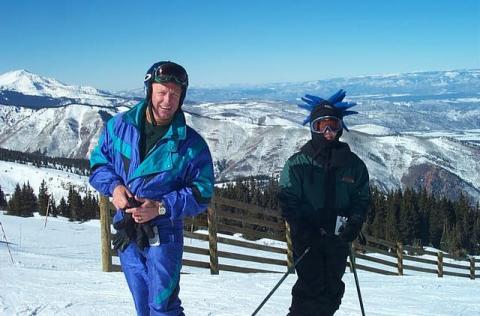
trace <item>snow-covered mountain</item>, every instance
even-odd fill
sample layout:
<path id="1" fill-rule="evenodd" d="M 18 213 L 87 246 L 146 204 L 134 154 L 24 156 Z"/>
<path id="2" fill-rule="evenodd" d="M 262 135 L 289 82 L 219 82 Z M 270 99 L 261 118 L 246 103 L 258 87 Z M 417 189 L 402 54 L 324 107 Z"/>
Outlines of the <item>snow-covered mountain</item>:
<path id="1" fill-rule="evenodd" d="M 462 189 L 467 192 L 476 200 L 480 200 L 480 91 L 469 87 L 480 87 L 480 70 L 456 72 L 440 72 L 372 77 L 366 77 L 364 84 L 359 78 L 344 79 L 345 84 L 355 81 L 360 85 L 373 87 L 368 94 L 353 94 L 348 90 L 348 98 L 359 103 L 356 108 L 361 114 L 347 118 L 347 124 L 351 129 L 350 133 L 345 132 L 343 138 L 366 163 L 370 171 L 372 180 L 383 188 L 390 189 L 404 186 L 427 187 L 432 191 L 456 197 Z M 263 174 L 269 175 L 278 173 L 288 157 L 310 138 L 309 130 L 299 124 L 306 115 L 305 111 L 298 108 L 294 102 L 269 99 L 250 99 L 247 92 L 243 101 L 203 102 L 197 102 L 189 93 L 189 102 L 184 105 L 188 123 L 201 133 L 209 144 L 215 161 L 217 179 L 230 179 L 234 177 Z M 84 91 L 77 94 L 70 94 L 67 98 L 83 100 L 87 103 L 76 103 L 54 107 L 48 105 L 34 107 L 0 102 L 0 147 L 29 152 L 40 151 L 52 156 L 86 158 L 95 145 L 104 122 L 113 115 L 128 108 L 136 100 L 122 97 L 126 106 L 113 105 L 108 94 L 102 102 L 101 92 L 92 94 L 95 98 L 80 97 Z M 0 96 L 4 91 L 12 91 L 45 97 L 47 89 L 27 90 L 24 83 L 33 78 L 37 86 L 45 86 L 44 82 L 51 82 L 51 91 L 61 91 L 66 85 L 25 72 L 15 72 L 4 75 L 0 78 L 15 77 L 5 90 L 7 79 L 0 80 Z M 308 83 L 283 84 L 283 90 L 292 91 Z M 326 97 L 336 91 L 335 81 L 331 81 L 332 87 L 328 92 L 314 93 Z M 60 98 L 51 93 L 48 97 L 57 101 L 67 95 L 65 91 Z M 384 83 L 385 91 L 380 94 L 376 89 Z M 317 83 L 311 87 L 328 89 Z M 296 97 L 312 91 L 302 90 Z M 402 90 L 402 95 L 387 91 Z M 423 88 L 436 83 L 430 90 Z"/>
<path id="2" fill-rule="evenodd" d="M 41 152 L 51 156 L 74 158 L 85 158 L 94 146 L 103 126 L 104 119 L 109 118 L 116 108 L 105 109 L 100 107 L 74 104 L 73 105 L 51 108 L 43 108 L 35 109 L 12 106 L 0 106 L 0 146 L 4 148 L 26 152 Z"/>
<path id="3" fill-rule="evenodd" d="M 480 128 L 480 69 L 467 70 L 439 71 L 339 78 L 304 82 L 280 83 L 246 86 L 231 86 L 219 88 L 189 88 L 187 99 L 187 104 L 196 105 L 200 103 L 210 103 L 208 104 L 266 101 L 272 102 L 272 106 L 265 114 L 281 116 L 284 108 L 278 110 L 279 105 L 288 104 L 287 109 L 299 102 L 299 98 L 305 94 L 310 94 L 327 97 L 340 89 L 347 90 L 347 98 L 358 103 L 359 114 L 352 120 L 352 124 L 372 124 L 389 128 L 394 132 L 414 132 L 449 131 L 456 132 Z M 130 91 L 122 91 L 123 95 L 143 97 L 143 89 L 135 89 Z M 296 119 L 300 122 L 305 116 L 304 111 L 298 111 L 293 107 Z M 288 117 L 292 115 L 290 110 Z"/>
<path id="4" fill-rule="evenodd" d="M 461 191 L 467 192 L 476 199 L 480 200 L 480 146 L 472 142 L 461 140 L 465 133 L 446 132 L 429 135 L 422 133 L 401 134 L 383 126 L 371 125 L 351 125 L 351 132 L 344 132 L 342 138 L 366 163 L 373 182 L 385 189 L 389 189 L 409 186 L 418 188 L 425 187 L 433 192 L 456 198 Z M 188 122 L 198 130 L 207 140 L 217 163 L 217 178 L 231 178 L 236 176 L 255 175 L 261 174 L 268 175 L 277 174 L 287 159 L 310 138 L 310 131 L 296 122 L 298 116 L 304 117 L 297 109 L 286 104 L 282 105 L 274 102 L 248 102 L 240 104 L 203 104 L 187 108 L 192 114 L 188 115 Z M 471 130 L 468 138 L 480 141 L 480 130 Z M 277 111 L 280 115 L 273 113 L 274 104 Z"/>
<path id="5" fill-rule="evenodd" d="M 293 102 L 305 93 L 324 96 L 328 96 L 340 89 L 345 89 L 350 97 L 363 96 L 369 96 L 377 98 L 398 99 L 403 100 L 407 99 L 424 98 L 428 96 L 434 98 L 441 95 L 462 96 L 479 95 L 480 87 L 480 69 L 470 69 L 466 70 L 438 71 L 377 75 L 337 78 L 303 82 L 276 83 L 257 85 L 234 85 L 218 88 L 193 88 L 189 90 L 189 99 L 205 102 L 216 102 L 230 100 L 256 100 L 260 99 L 265 100 L 288 101 Z M 132 95 L 143 96 L 138 94 L 139 90 L 132 90 Z"/>
<path id="6" fill-rule="evenodd" d="M 13 105 L 32 108 L 57 107 L 73 104 L 82 104 L 111 107 L 132 104 L 131 98 L 125 98 L 108 93 L 91 87 L 67 85 L 51 78 L 43 77 L 25 70 L 16 70 L 0 75 L 0 104 L 9 105 Z"/>

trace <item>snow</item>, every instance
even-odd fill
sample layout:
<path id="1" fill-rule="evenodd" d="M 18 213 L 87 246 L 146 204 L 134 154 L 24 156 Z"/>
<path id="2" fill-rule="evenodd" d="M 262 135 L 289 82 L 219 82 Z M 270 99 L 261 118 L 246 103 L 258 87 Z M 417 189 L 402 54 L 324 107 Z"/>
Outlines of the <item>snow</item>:
<path id="1" fill-rule="evenodd" d="M 67 85 L 60 82 L 52 78 L 43 77 L 25 70 L 16 70 L 0 75 L 0 89 L 11 90 L 23 93 L 27 95 L 37 95 L 55 97 L 83 97 L 87 96 L 91 98 L 91 94 L 101 94 L 98 90 L 92 87 L 86 87 Z"/>
<path id="2" fill-rule="evenodd" d="M 14 264 L 12 263 L 5 243 L 0 243 L 0 315 L 131 315 L 135 313 L 131 297 L 122 273 L 101 273 L 99 222 L 95 220 L 83 223 L 71 222 L 63 218 L 49 218 L 45 229 L 43 217 L 22 218 L 5 215 L 0 211 L 0 219 L 11 248 Z M 442 278 L 429 274 L 406 271 L 404 276 L 384 276 L 359 270 L 358 273 L 366 314 L 370 316 L 425 315 L 449 316 L 454 315 L 479 315 L 480 280 L 446 276 Z M 181 296 L 186 315 L 210 315 L 221 316 L 250 315 L 281 277 L 281 274 L 242 274 L 222 271 L 216 276 L 210 275 L 207 269 L 185 267 L 181 279 Z M 297 277 L 293 275 L 288 277 L 257 315 L 286 315 L 290 302 L 290 290 Z M 340 310 L 335 314 L 340 316 L 359 315 L 360 311 L 353 275 L 347 270 L 344 279 L 347 288 Z M 0 230 L 0 240 L 4 241 L 3 234 Z M 185 245 L 193 242 L 186 238 Z"/>
<path id="3" fill-rule="evenodd" d="M 34 190 L 37 195 L 42 180 L 45 180 L 48 192 L 52 194 L 58 204 L 62 196 L 63 197 L 67 198 L 70 184 L 72 186 L 83 195 L 87 189 L 93 190 L 88 184 L 88 177 L 74 174 L 69 172 L 48 168 L 38 168 L 31 165 L 32 164 L 26 165 L 18 163 L 2 161 L 0 159 L 0 185 L 3 191 L 7 196 L 13 193 L 17 183 L 21 186 L 28 181 L 30 185 Z"/>
<path id="4" fill-rule="evenodd" d="M 390 135 L 395 132 L 390 129 L 390 128 L 378 125 L 372 124 L 363 124 L 359 125 L 355 125 L 350 128 L 349 126 L 349 129 L 373 135 Z"/>
<path id="5" fill-rule="evenodd" d="M 116 96 L 89 86 L 85 86 L 67 85 L 55 79 L 46 77 L 32 73 L 26 70 L 15 70 L 0 75 L 0 91 L 14 91 L 29 96 L 36 96 L 56 98 L 67 98 L 75 101 L 75 103 L 110 107 L 124 103 L 130 104 L 135 103 L 128 99 Z"/>

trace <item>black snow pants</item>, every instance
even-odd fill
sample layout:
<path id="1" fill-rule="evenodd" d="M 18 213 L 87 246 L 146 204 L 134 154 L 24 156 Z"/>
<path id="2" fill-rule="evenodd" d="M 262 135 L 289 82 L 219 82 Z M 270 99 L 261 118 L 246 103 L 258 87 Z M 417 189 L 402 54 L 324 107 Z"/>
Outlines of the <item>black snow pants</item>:
<path id="1" fill-rule="evenodd" d="M 316 239 L 312 244 L 302 239 L 297 239 L 292 236 L 293 242 L 294 257 L 300 256 L 308 246 L 312 246 L 310 250 L 305 256 L 297 265 L 296 270 L 298 278 L 292 289 L 292 301 L 289 315 L 294 316 L 329 316 L 333 315 L 340 305 L 345 289 L 345 284 L 341 281 L 345 271 L 347 258 L 349 251 L 350 244 L 341 240 L 336 236 L 327 236 Z"/>

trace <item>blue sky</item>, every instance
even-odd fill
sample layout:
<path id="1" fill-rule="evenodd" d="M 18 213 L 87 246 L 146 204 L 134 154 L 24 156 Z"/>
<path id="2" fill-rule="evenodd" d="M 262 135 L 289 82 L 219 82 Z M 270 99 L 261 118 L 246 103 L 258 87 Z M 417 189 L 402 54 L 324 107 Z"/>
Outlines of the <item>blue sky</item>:
<path id="1" fill-rule="evenodd" d="M 360 75 L 435 70 L 480 68 L 480 0 L 392 1 L 289 1 L 251 0 L 233 1 L 224 0 L 130 1 L 2 0 L 0 4 L 0 73 L 22 68 L 71 84 L 89 85 L 99 88 L 113 90 L 138 88 L 142 86 L 144 73 L 152 63 L 161 60 L 173 60 L 187 67 L 193 86 L 203 86 L 313 80 Z"/>

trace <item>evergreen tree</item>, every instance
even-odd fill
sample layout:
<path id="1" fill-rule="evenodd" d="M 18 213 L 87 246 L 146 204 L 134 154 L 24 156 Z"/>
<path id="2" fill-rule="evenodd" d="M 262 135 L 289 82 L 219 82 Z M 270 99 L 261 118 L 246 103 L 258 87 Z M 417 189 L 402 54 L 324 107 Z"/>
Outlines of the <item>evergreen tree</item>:
<path id="1" fill-rule="evenodd" d="M 26 185 L 25 182 L 22 187 L 21 194 L 21 216 L 24 217 L 28 217 L 33 216 L 33 213 L 38 211 L 38 207 L 37 198 L 32 187 L 30 185 L 28 181 Z"/>
<path id="2" fill-rule="evenodd" d="M 11 197 L 8 203 L 7 214 L 10 215 L 18 216 L 22 216 L 21 201 L 21 189 L 19 184 L 17 183 L 15 187 L 14 192 Z"/>
<path id="3" fill-rule="evenodd" d="M 427 245 L 431 244 L 430 237 L 429 239 L 430 233 L 430 219 L 431 221 L 430 215 L 433 211 L 434 206 L 433 205 L 433 200 L 428 193 L 424 187 L 421 192 L 417 195 L 418 203 L 418 208 L 420 219 L 420 233 L 419 237 L 423 245 Z"/>
<path id="4" fill-rule="evenodd" d="M 433 205 L 430 211 L 429 216 L 429 220 L 428 239 L 431 245 L 439 250 L 441 247 L 442 236 L 446 228 L 447 220 L 443 215 L 444 213 L 441 208 L 441 203 L 433 200 Z"/>
<path id="5" fill-rule="evenodd" d="M 49 203 L 50 197 L 48 193 L 46 183 L 43 179 L 39 188 L 38 201 L 38 206 L 39 214 L 43 216 L 45 216 L 47 211 L 47 207 L 49 207 Z"/>
<path id="6" fill-rule="evenodd" d="M 7 207 L 7 202 L 5 198 L 5 195 L 0 185 L 0 209 L 6 209 Z"/>
<path id="7" fill-rule="evenodd" d="M 92 219 L 99 218 L 99 207 L 98 202 L 95 197 L 90 190 L 87 190 L 87 192 L 85 196 L 82 200 L 82 209 L 81 220 L 85 221 L 86 220 Z"/>
<path id="8" fill-rule="evenodd" d="M 70 218 L 70 209 L 64 197 L 63 196 L 60 200 L 58 210 L 58 214 L 65 217 Z"/>
<path id="9" fill-rule="evenodd" d="M 84 218 L 82 204 L 82 200 L 79 194 L 72 185 L 69 188 L 69 193 L 67 199 L 67 201 L 70 212 L 69 220 L 72 221 L 82 220 Z"/>
<path id="10" fill-rule="evenodd" d="M 94 217 L 92 218 L 99 219 L 100 219 L 100 211 L 99 198 L 98 200 L 97 195 L 93 195 L 94 214 Z"/>
<path id="11" fill-rule="evenodd" d="M 455 203 L 455 210 L 457 221 L 458 226 L 459 224 L 458 231 L 461 248 L 466 250 L 468 253 L 472 253 L 476 241 L 473 240 L 474 226 L 474 217 L 473 210 L 470 205 L 470 203 L 466 195 L 460 194 L 459 199 Z"/>
<path id="12" fill-rule="evenodd" d="M 56 203 L 56 202 L 53 196 L 50 196 L 50 202 L 49 200 L 50 205 L 49 212 L 49 216 L 56 217 L 58 214 L 58 209 Z"/>
<path id="13" fill-rule="evenodd" d="M 387 209 L 386 207 L 387 212 L 385 224 L 385 236 L 386 240 L 395 242 L 401 240 L 400 232 L 398 226 L 399 226 L 400 210 L 401 201 L 403 196 L 401 190 L 397 190 L 388 194 L 387 199 Z"/>
<path id="14" fill-rule="evenodd" d="M 474 225 L 472 237 L 473 241 L 473 245 L 474 251 L 473 249 L 472 254 L 477 254 L 477 256 L 480 252 L 480 210 L 478 202 L 477 203 L 476 209 L 474 212 L 474 217 L 476 217 L 472 220 L 474 221 Z"/>
<path id="15" fill-rule="evenodd" d="M 370 208 L 374 210 L 370 213 L 374 216 L 373 221 L 368 227 L 368 230 L 366 230 L 366 233 L 382 239 L 386 239 L 386 220 L 387 216 L 386 203 L 386 198 L 385 196 L 378 188 L 375 187 L 371 188 L 371 199 Z"/>
<path id="16" fill-rule="evenodd" d="M 400 202 L 399 223 L 400 241 L 406 244 L 413 244 L 416 237 L 420 235 L 420 218 L 415 198 L 415 192 L 411 189 L 407 188 L 404 192 L 403 197 Z"/>

